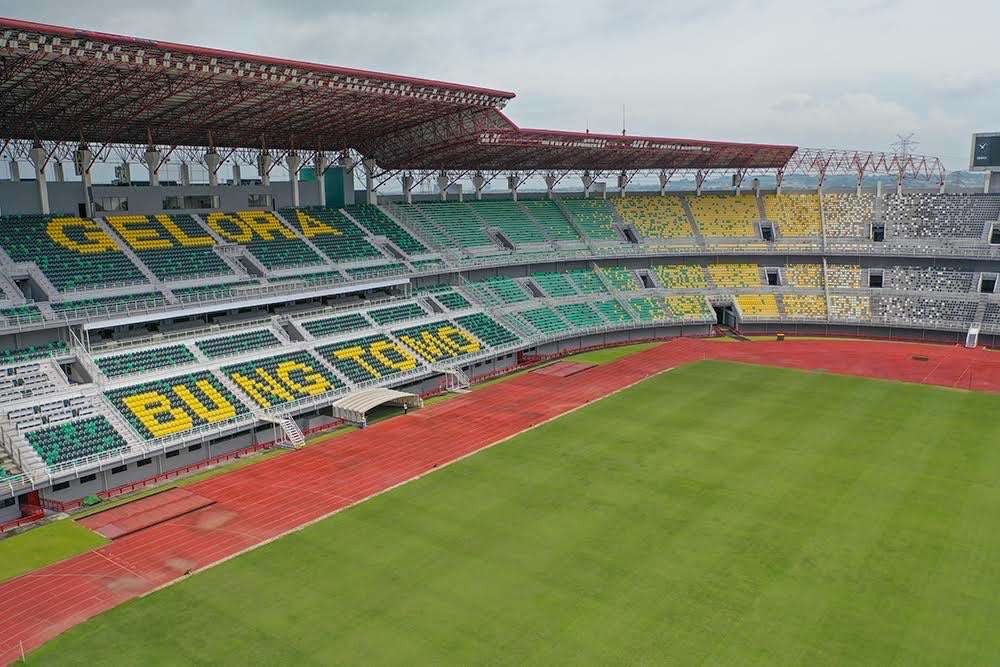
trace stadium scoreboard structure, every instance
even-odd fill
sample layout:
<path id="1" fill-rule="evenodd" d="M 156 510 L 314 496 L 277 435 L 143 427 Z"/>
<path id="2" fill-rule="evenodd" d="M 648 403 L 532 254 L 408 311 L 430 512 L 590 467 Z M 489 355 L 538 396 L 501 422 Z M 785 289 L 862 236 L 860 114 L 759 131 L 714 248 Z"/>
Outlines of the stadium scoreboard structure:
<path id="1" fill-rule="evenodd" d="M 988 172 L 986 187 L 986 192 L 993 193 L 1000 192 L 1000 132 L 982 132 L 973 134 L 969 170 L 977 172 Z"/>

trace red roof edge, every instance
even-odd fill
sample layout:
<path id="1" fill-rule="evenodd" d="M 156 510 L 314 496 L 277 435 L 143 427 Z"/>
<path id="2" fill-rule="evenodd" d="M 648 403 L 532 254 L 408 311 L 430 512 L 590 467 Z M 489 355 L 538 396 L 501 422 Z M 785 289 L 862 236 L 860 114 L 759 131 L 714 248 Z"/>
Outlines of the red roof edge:
<path id="1" fill-rule="evenodd" d="M 517 95 L 513 92 L 468 85 L 359 69 L 313 63 L 211 48 L 66 27 L 4 17 L 0 17 L 0 29 L 19 30 L 52 34 L 68 38 L 77 38 L 141 46 L 145 45 L 173 52 L 210 57 L 255 61 L 264 64 L 305 69 L 328 73 L 371 78 L 414 85 L 435 87 L 457 91 L 510 99 Z"/>
<path id="2" fill-rule="evenodd" d="M 611 134 L 587 132 L 553 130 L 533 128 L 519 128 L 519 133 L 525 136 L 535 136 L 539 137 L 550 136 L 571 139 L 583 139 L 590 138 L 616 140 L 631 140 L 648 141 L 660 143 L 675 143 L 693 145 L 743 147 L 761 149 L 770 149 L 794 151 L 799 149 L 796 145 L 768 144 L 711 140 L 704 140 L 634 135 Z"/>

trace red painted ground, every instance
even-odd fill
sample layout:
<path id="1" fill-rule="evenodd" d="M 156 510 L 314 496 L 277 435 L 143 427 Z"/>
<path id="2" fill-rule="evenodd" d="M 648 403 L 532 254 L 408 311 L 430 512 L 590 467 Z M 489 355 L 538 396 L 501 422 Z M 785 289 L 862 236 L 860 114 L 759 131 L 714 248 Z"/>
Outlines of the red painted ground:
<path id="1" fill-rule="evenodd" d="M 190 492 L 211 500 L 214 504 L 122 537 L 97 550 L 0 584 L 0 662 L 11 662 L 19 657 L 19 641 L 27 651 L 101 611 L 175 580 L 188 571 L 205 567 L 452 461 L 660 371 L 690 361 L 713 358 L 828 371 L 1000 392 L 1000 353 L 946 346 L 855 341 L 805 341 L 730 343 L 686 339 L 669 342 L 624 359 L 563 378 L 531 373 L 456 398 L 450 401 L 187 487 Z M 928 356 L 928 361 L 913 361 L 914 354 Z M 125 508 L 111 520 L 127 517 Z"/>
<path id="2" fill-rule="evenodd" d="M 597 364 L 591 363 L 581 363 L 575 362 L 563 361 L 551 364 L 538 369 L 532 372 L 542 375 L 563 378 L 571 376 L 595 366 Z"/>
<path id="3" fill-rule="evenodd" d="M 81 519 L 80 523 L 109 539 L 116 539 L 208 506 L 213 505 L 215 501 L 193 493 L 183 488 L 175 488 Z"/>

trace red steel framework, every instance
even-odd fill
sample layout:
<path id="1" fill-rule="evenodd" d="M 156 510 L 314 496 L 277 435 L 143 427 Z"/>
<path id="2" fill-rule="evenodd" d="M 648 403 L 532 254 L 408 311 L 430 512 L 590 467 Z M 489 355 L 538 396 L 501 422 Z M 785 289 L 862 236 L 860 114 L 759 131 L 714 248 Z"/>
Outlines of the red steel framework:
<path id="1" fill-rule="evenodd" d="M 494 171 L 518 172 L 621 171 L 628 180 L 638 172 L 736 171 L 740 178 L 753 173 L 804 173 L 824 178 L 831 174 L 891 174 L 903 179 L 943 180 L 944 169 L 938 158 L 865 151 L 806 150 L 793 146 L 586 133 L 519 128 L 500 111 L 515 93 L 487 88 L 173 43 L 0 18 L 0 153 L 14 159 L 29 159 L 31 145 L 43 145 L 49 158 L 70 159 L 76 141 L 97 145 L 96 155 L 139 161 L 147 145 L 188 160 L 200 160 L 206 146 L 226 148 L 225 156 L 252 164 L 260 150 L 354 154 L 373 159 L 382 174 L 410 170 Z"/>

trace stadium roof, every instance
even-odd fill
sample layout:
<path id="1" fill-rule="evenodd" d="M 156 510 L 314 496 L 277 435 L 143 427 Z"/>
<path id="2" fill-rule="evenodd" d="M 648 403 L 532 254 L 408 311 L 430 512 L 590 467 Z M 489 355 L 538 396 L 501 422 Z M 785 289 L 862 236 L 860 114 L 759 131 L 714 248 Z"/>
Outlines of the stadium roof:
<path id="1" fill-rule="evenodd" d="M 519 128 L 500 111 L 514 93 L 472 86 L 164 42 L 0 18 L 0 138 L 5 139 L 140 145 L 245 147 L 334 151 L 353 148 L 388 169 L 534 170 L 607 169 L 767 169 L 784 167 L 796 150 L 795 146 L 751 144 L 654 137 L 612 135 Z"/>

